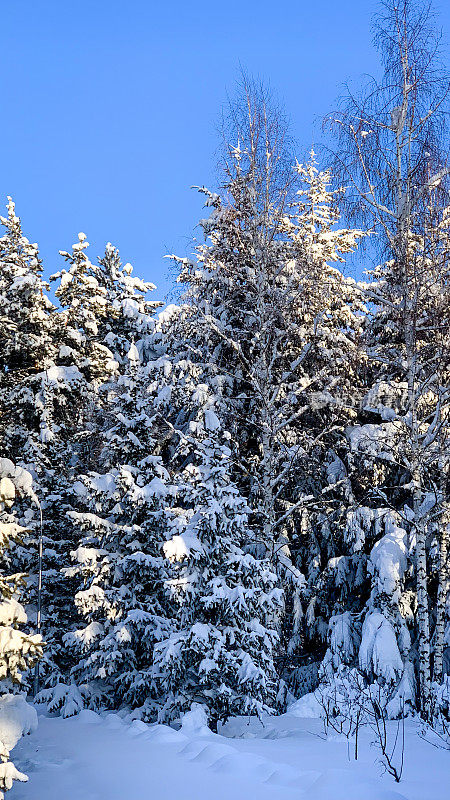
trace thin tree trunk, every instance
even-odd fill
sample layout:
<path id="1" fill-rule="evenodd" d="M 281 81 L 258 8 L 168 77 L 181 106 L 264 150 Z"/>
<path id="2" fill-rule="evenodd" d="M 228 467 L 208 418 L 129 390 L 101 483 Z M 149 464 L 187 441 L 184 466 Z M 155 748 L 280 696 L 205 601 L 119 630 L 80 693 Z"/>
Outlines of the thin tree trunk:
<path id="1" fill-rule="evenodd" d="M 418 648 L 419 660 L 419 699 L 421 714 L 426 721 L 430 721 L 431 711 L 431 688 L 430 623 L 428 597 L 427 548 L 427 530 L 422 509 L 423 491 L 422 456 L 417 415 L 416 375 L 417 359 L 415 332 L 416 306 L 417 299 L 406 270 L 408 266 L 407 255 L 405 251 L 405 302 L 406 306 L 405 321 L 405 340 L 408 365 L 408 400 L 410 419 L 411 473 L 413 485 L 413 496 L 414 528 L 416 536 L 416 576 L 417 598 Z"/>
<path id="2" fill-rule="evenodd" d="M 439 579 L 437 597 L 437 611 L 435 633 L 435 644 L 433 677 L 434 681 L 441 683 L 443 676 L 443 659 L 445 626 L 447 598 L 449 589 L 448 564 L 448 538 L 450 519 L 449 507 L 446 501 L 446 475 L 444 470 L 442 470 L 441 477 L 441 495 L 443 507 L 443 512 L 441 516 L 440 542 L 439 559 Z"/>
<path id="3" fill-rule="evenodd" d="M 421 713 L 425 720 L 429 721 L 431 713 L 431 677 L 430 654 L 430 630 L 427 577 L 426 527 L 422 518 L 420 508 L 422 498 L 420 469 L 416 468 L 413 472 L 414 492 L 414 506 L 416 541 L 416 567 L 417 601 L 418 640 L 419 662 L 419 696 Z"/>
<path id="4" fill-rule="evenodd" d="M 417 598 L 418 608 L 417 612 L 418 624 L 420 695 L 420 705 L 422 713 L 425 719 L 429 721 L 430 711 L 431 685 L 430 656 L 430 633 L 428 599 L 427 580 L 426 537 L 426 531 L 420 522 L 416 529 L 416 550 L 417 572 Z"/>

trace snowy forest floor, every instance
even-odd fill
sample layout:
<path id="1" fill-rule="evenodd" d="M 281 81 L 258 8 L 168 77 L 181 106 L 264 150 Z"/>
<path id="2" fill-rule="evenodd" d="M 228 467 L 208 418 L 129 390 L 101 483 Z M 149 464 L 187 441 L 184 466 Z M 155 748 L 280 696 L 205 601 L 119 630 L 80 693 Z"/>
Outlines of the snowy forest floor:
<path id="1" fill-rule="evenodd" d="M 370 745 L 373 737 L 366 728 L 361 734 L 361 752 L 357 762 L 349 755 L 347 739 L 334 734 L 323 739 L 323 726 L 319 720 L 300 718 L 291 713 L 258 721 L 239 718 L 229 721 L 219 736 L 193 724 L 177 731 L 165 726 L 126 721 L 116 714 L 99 715 L 85 710 L 79 716 L 67 719 L 53 718 L 40 714 L 38 730 L 22 739 L 12 753 L 15 765 L 29 775 L 29 783 L 16 783 L 8 796 L 8 800 L 197 800 L 249 800 L 253 797 L 263 800 L 295 799 L 302 800 L 445 800 L 448 796 L 450 754 L 434 747 L 418 736 L 419 726 L 413 721 L 406 721 L 404 777 L 399 785 L 381 769 L 377 747 Z M 391 723 L 390 735 L 395 735 L 396 725 Z"/>

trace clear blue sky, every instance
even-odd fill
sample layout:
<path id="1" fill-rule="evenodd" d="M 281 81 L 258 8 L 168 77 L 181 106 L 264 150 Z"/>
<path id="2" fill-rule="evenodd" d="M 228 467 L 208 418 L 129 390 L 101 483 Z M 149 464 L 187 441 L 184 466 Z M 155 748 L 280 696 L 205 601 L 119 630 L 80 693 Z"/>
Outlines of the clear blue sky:
<path id="1" fill-rule="evenodd" d="M 256 76 L 269 81 L 288 110 L 301 159 L 313 143 L 321 142 L 320 119 L 333 108 L 343 82 L 378 68 L 371 41 L 370 20 L 377 3 L 373 0 L 246 0 L 221 2 L 194 0 L 15 0 L 3 4 L 1 15 L 1 150 L 0 195 L 13 195 L 27 235 L 39 243 L 47 276 L 61 265 L 58 249 L 69 249 L 82 229 L 91 243 L 91 258 L 102 252 L 108 240 L 119 246 L 123 260 L 132 262 L 137 273 L 159 285 L 157 296 L 163 299 L 171 284 L 165 252 L 190 253 L 198 219 L 203 216 L 201 196 L 189 188 L 194 184 L 215 185 L 216 127 L 221 109 L 239 74 L 239 65 Z M 450 41 L 450 4 L 442 0 L 436 6 L 446 40 Z"/>

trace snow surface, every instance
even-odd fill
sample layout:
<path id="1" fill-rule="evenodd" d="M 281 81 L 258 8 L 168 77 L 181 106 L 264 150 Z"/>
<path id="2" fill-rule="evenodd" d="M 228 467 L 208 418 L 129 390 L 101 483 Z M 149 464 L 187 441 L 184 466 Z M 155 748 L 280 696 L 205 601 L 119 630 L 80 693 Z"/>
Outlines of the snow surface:
<path id="1" fill-rule="evenodd" d="M 37 729 L 38 723 L 37 713 L 34 707 L 28 703 L 23 695 L 4 694 L 0 696 L 0 742 L 9 753 L 12 750 L 20 739 L 22 735 L 28 734 Z"/>
<path id="2" fill-rule="evenodd" d="M 346 739 L 334 733 L 325 738 L 320 719 L 298 717 L 301 708 L 298 703 L 291 712 L 277 717 L 265 717 L 262 722 L 255 719 L 234 718 L 228 722 L 219 735 L 211 733 L 205 726 L 201 709 L 195 708 L 183 720 L 180 732 L 164 725 L 149 725 L 137 720 L 131 722 L 116 714 L 98 715 L 91 711 L 82 711 L 78 716 L 67 719 L 39 716 L 39 729 L 21 740 L 14 751 L 15 764 L 30 776 L 27 784 L 16 783 L 8 796 L 8 800 L 177 800 L 247 800 L 253 796 L 261 800 L 297 799 L 302 800 L 445 800 L 448 796 L 449 753 L 435 748 L 418 736 L 418 723 L 407 719 L 404 777 L 399 785 L 382 771 L 369 731 L 365 728 L 360 735 L 360 758 L 355 763 Z M 396 724 L 390 723 L 389 733 L 395 736 Z"/>

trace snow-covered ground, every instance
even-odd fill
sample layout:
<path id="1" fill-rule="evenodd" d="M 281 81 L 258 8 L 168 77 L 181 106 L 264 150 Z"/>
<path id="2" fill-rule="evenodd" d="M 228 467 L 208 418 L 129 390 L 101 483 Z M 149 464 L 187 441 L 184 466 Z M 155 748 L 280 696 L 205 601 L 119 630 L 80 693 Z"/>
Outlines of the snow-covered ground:
<path id="1" fill-rule="evenodd" d="M 371 744 L 368 730 L 361 733 L 361 754 L 357 762 L 348 755 L 348 742 L 336 735 L 324 739 L 320 720 L 300 718 L 293 713 L 265 719 L 263 724 L 256 720 L 233 719 L 225 727 L 222 735 L 212 734 L 189 719 L 180 732 L 165 726 L 126 721 L 116 714 L 101 716 L 85 710 L 79 716 L 67 719 L 40 716 L 38 729 L 22 739 L 12 753 L 17 767 L 29 775 L 29 783 L 16 783 L 8 796 L 8 800 L 212 800 L 276 800 L 293 798 L 304 800 L 447 800 L 450 771 L 450 754 L 425 742 L 417 735 L 418 725 L 407 720 L 404 777 L 399 785 L 385 773 L 377 762 L 379 752 Z"/>

